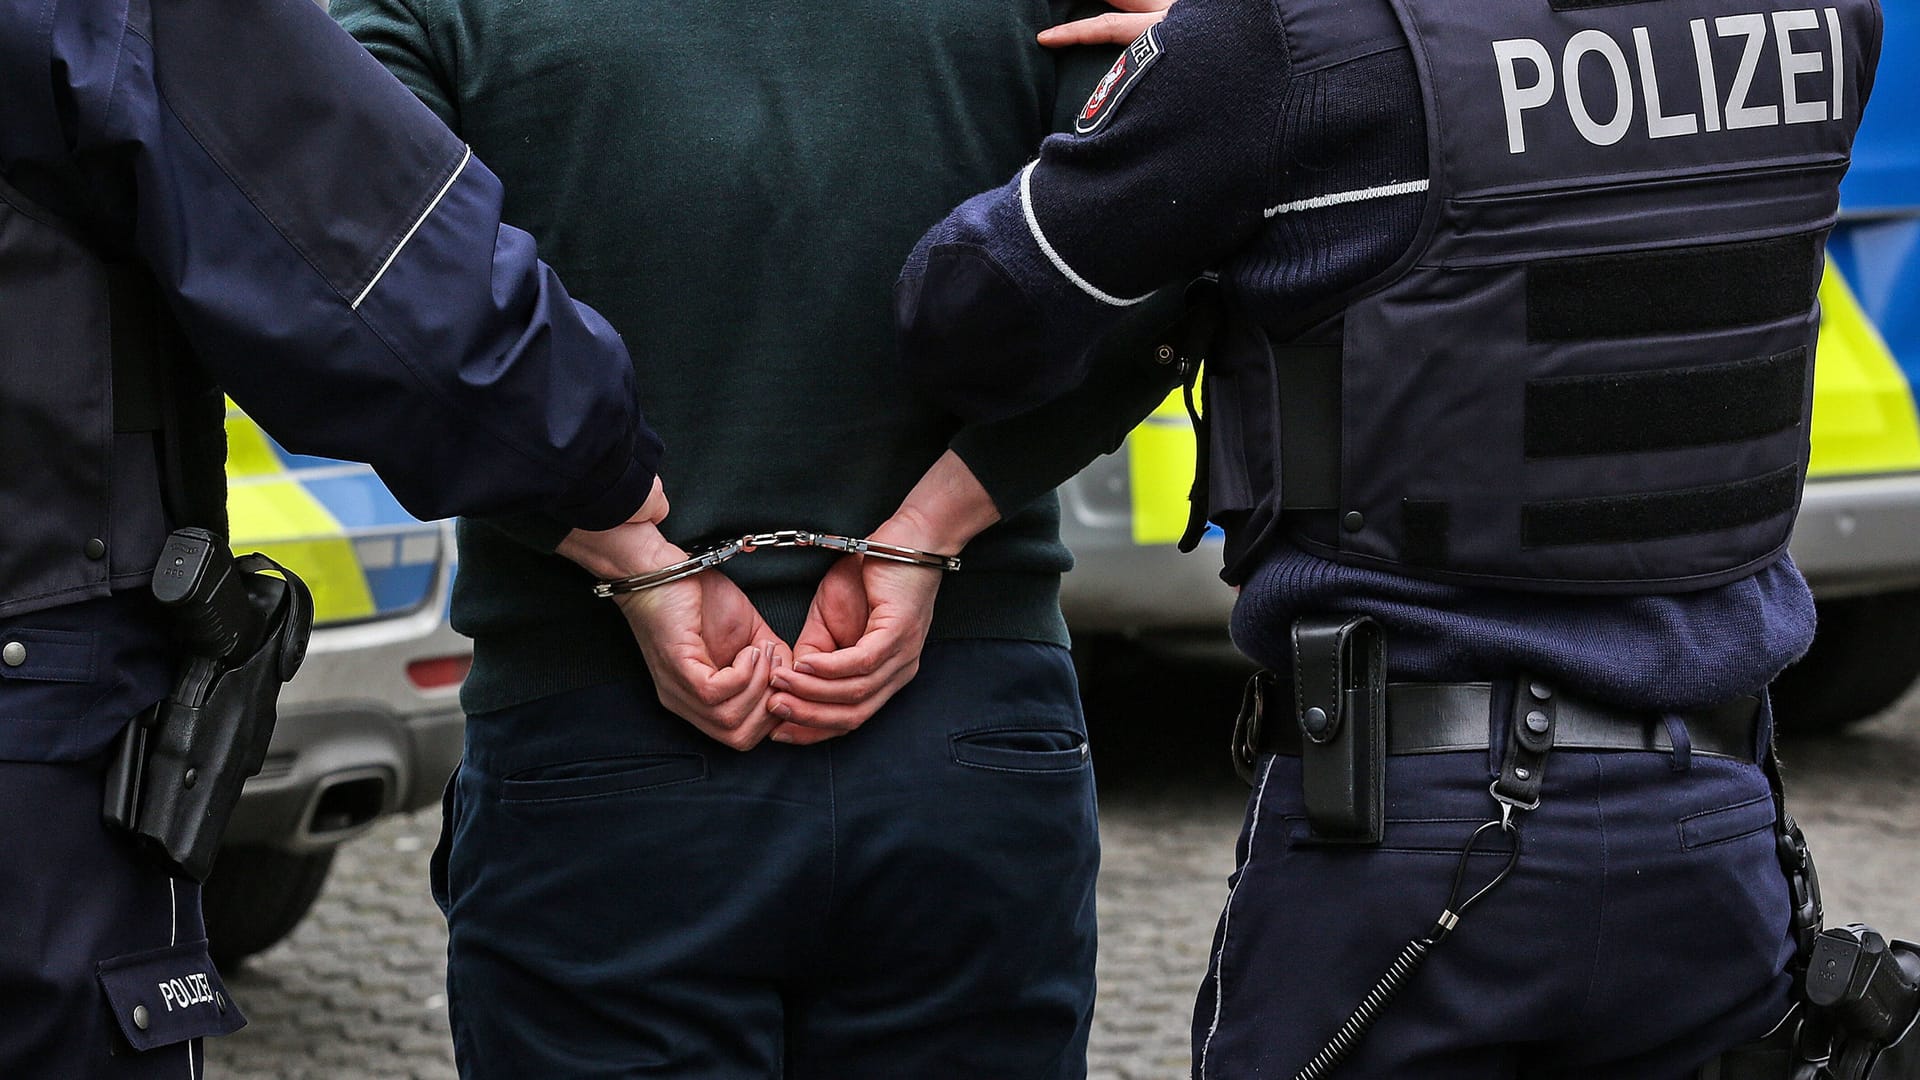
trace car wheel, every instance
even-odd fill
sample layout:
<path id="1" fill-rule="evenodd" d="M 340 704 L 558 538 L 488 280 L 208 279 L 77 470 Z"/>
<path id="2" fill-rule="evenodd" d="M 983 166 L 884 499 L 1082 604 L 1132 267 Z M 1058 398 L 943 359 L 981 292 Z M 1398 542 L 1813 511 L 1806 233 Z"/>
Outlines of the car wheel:
<path id="1" fill-rule="evenodd" d="M 335 853 L 332 849 L 310 853 L 294 853 L 266 847 L 226 847 L 221 850 L 202 891 L 210 954 L 217 966 L 233 970 L 247 957 L 265 950 L 286 937 L 302 920 L 323 888 Z"/>
<path id="2" fill-rule="evenodd" d="M 1871 717 L 1898 701 L 1920 675 L 1920 589 L 1819 602 L 1819 630 L 1808 654 L 1778 677 L 1770 691 L 1779 730 L 1788 734 L 1833 735 L 1852 723 Z"/>

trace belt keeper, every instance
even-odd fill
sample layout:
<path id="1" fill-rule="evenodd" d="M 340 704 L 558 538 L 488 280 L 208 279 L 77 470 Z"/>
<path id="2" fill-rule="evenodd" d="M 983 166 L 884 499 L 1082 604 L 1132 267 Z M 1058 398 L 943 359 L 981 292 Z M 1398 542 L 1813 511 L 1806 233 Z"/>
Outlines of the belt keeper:
<path id="1" fill-rule="evenodd" d="M 1557 699 L 1554 689 L 1544 681 L 1521 675 L 1514 680 L 1514 700 L 1506 747 L 1499 776 L 1489 788 L 1495 799 L 1512 810 L 1529 811 L 1539 806 L 1547 758 L 1553 746 L 1557 712 Z"/>
<path id="2" fill-rule="evenodd" d="M 1268 702 L 1274 697 L 1275 674 L 1269 670 L 1261 669 L 1250 677 L 1244 689 L 1240 709 L 1234 724 L 1231 751 L 1232 764 L 1236 773 L 1249 785 L 1255 784 L 1257 763 L 1261 752 L 1263 732 Z"/>

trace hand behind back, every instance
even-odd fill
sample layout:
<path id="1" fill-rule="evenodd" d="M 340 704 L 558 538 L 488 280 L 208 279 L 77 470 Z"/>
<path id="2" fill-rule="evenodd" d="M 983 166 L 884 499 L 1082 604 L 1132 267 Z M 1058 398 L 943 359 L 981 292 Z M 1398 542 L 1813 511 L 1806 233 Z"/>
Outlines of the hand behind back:
<path id="1" fill-rule="evenodd" d="M 679 582 L 615 598 L 639 645 L 662 705 L 717 741 L 740 751 L 757 745 L 779 723 L 766 709 L 771 671 L 790 660 L 790 648 L 775 635 L 743 592 L 723 574 L 711 570 Z M 561 543 L 557 551 L 601 579 L 618 579 L 684 561 L 686 553 L 662 537 L 657 526 L 669 509 L 658 481 L 652 496 L 632 520 L 602 532 L 573 531 Z"/>
<path id="2" fill-rule="evenodd" d="M 917 674 L 941 577 L 940 570 L 848 555 L 837 562 L 821 582 L 803 628 L 794 645 L 792 666 L 772 672 L 769 708 L 782 725 L 771 734 L 775 740 L 805 746 L 853 731 L 866 722 Z"/>
<path id="3" fill-rule="evenodd" d="M 717 741 L 736 750 L 752 749 L 778 725 L 779 719 L 768 712 L 769 675 L 787 662 L 790 652 L 735 582 L 715 570 L 679 582 L 616 598 L 641 649 L 662 705 Z"/>

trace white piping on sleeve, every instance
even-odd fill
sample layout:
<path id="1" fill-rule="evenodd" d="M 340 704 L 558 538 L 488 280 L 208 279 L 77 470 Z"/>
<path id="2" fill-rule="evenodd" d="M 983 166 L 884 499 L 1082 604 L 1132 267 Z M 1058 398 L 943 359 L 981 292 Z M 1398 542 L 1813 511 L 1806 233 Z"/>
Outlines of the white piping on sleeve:
<path id="1" fill-rule="evenodd" d="M 359 295 L 350 304 L 351 309 L 356 310 L 379 282 L 398 256 L 428 217 L 432 214 L 456 181 L 463 173 L 472 156 L 471 148 L 467 147 L 461 161 L 430 204 L 403 237 Z"/>
<path id="2" fill-rule="evenodd" d="M 1139 304 L 1150 297 L 1152 293 L 1131 299 L 1118 297 L 1099 289 L 1072 269 L 1044 235 L 1036 214 L 1030 192 L 1030 178 L 1037 161 L 1028 164 L 1020 175 L 1020 197 L 1025 219 L 1031 234 L 1040 249 L 1063 276 L 1086 294 L 1103 303 L 1118 307 L 1127 307 Z"/>
<path id="3" fill-rule="evenodd" d="M 1370 188 L 1323 195 L 1275 206 L 1264 211 L 1263 216 L 1269 219 L 1282 214 L 1427 191 L 1430 183 L 1426 178 Z"/>

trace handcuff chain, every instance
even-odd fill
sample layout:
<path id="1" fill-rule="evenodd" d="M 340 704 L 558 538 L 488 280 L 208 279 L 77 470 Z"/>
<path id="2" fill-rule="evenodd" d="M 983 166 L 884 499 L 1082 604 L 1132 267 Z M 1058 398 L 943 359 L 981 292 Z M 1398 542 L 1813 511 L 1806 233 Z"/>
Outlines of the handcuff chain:
<path id="1" fill-rule="evenodd" d="M 654 588 L 677 582 L 715 568 L 740 555 L 770 548 L 817 548 L 952 572 L 960 569 L 961 561 L 958 557 L 873 540 L 798 530 L 781 530 L 744 535 L 691 553 L 687 559 L 640 575 L 597 582 L 592 590 L 596 597 L 607 598 Z"/>

